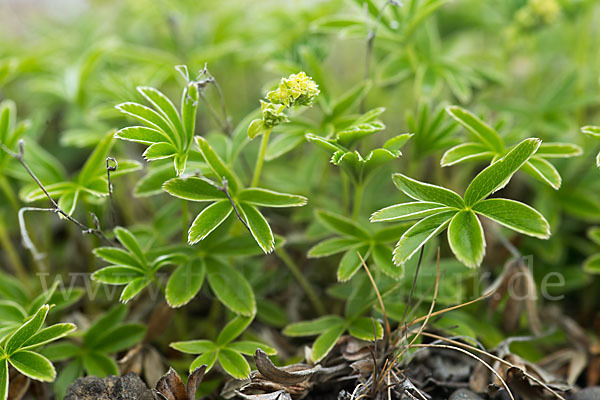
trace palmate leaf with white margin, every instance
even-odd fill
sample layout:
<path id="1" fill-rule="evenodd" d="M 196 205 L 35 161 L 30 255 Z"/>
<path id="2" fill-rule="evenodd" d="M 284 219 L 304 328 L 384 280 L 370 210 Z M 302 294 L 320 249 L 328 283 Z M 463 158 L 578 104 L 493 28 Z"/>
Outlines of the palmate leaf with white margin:
<path id="1" fill-rule="evenodd" d="M 582 132 L 590 136 L 600 139 L 600 126 L 585 126 L 581 128 Z M 600 152 L 599 152 L 596 157 L 596 163 L 599 168 L 600 168 Z"/>
<path id="2" fill-rule="evenodd" d="M 108 181 L 106 159 L 114 143 L 113 137 L 114 133 L 110 132 L 100 141 L 84 164 L 80 171 L 73 180 L 54 183 L 46 185 L 45 188 L 49 195 L 55 199 L 57 198 L 59 207 L 69 215 L 73 213 L 79 200 L 84 196 L 90 196 L 93 198 L 104 198 L 109 196 Z M 110 173 L 111 179 L 139 169 L 141 168 L 141 164 L 136 161 L 119 159 L 117 170 Z M 36 185 L 33 189 L 24 188 L 20 194 L 24 201 L 29 202 L 46 199 L 46 194 Z"/>
<path id="3" fill-rule="evenodd" d="M 116 106 L 119 111 L 140 121 L 145 126 L 134 126 L 123 128 L 116 133 L 115 137 L 126 140 L 149 145 L 142 156 L 148 161 L 170 158 L 174 158 L 174 166 L 178 176 L 182 174 L 185 170 L 189 152 L 192 147 L 199 94 L 196 84 L 188 83 L 183 89 L 180 112 L 174 105 L 163 93 L 152 87 L 137 87 L 138 92 L 154 107 L 152 108 L 133 102 L 122 103 Z M 178 71 L 189 81 L 189 74 L 186 66 L 177 66 Z"/>
<path id="4" fill-rule="evenodd" d="M 48 359 L 37 352 L 38 348 L 63 337 L 75 330 L 75 325 L 68 323 L 61 323 L 42 328 L 49 310 L 50 306 L 46 304 L 41 306 L 33 316 L 21 326 L 0 345 L 0 400 L 8 400 L 9 378 L 9 365 L 13 366 L 19 372 L 32 379 L 44 382 L 52 382 L 57 375 L 53 365 Z"/>
<path id="5" fill-rule="evenodd" d="M 403 152 L 399 151 L 413 135 L 409 133 L 396 136 L 386 141 L 382 147 L 372 150 L 365 156 L 361 155 L 357 150 L 352 151 L 340 143 L 351 143 L 362 138 L 358 133 L 362 131 L 357 128 L 357 130 L 347 130 L 348 134 L 340 139 L 330 139 L 312 134 L 306 134 L 305 136 L 308 141 L 316 144 L 327 151 L 334 151 L 330 161 L 333 164 L 339 166 L 345 171 L 352 180 L 359 184 L 365 182 L 378 167 L 401 156 Z"/>
<path id="6" fill-rule="evenodd" d="M 207 372 L 214 366 L 217 360 L 220 365 L 228 374 L 237 379 L 245 379 L 250 373 L 250 367 L 244 356 L 252 356 L 256 351 L 259 348 L 269 355 L 276 355 L 276 350 L 260 342 L 243 340 L 234 342 L 235 339 L 242 334 L 252 321 L 254 317 L 237 316 L 224 327 L 215 341 L 205 340 L 195 340 L 175 342 L 170 344 L 170 347 L 184 353 L 198 355 L 190 364 L 189 371 L 193 371 L 202 365 L 207 365 Z"/>
<path id="7" fill-rule="evenodd" d="M 383 328 L 380 322 L 368 317 L 358 315 L 344 318 L 337 315 L 328 315 L 309 321 L 304 321 L 290 324 L 286 326 L 283 333 L 288 336 L 295 337 L 318 336 L 312 347 L 312 358 L 314 362 L 318 362 L 325 357 L 337 342 L 340 337 L 347 331 L 352 336 L 364 341 L 374 341 L 375 332 L 377 339 L 381 339 L 383 335 Z"/>
<path id="8" fill-rule="evenodd" d="M 458 106 L 450 106 L 445 109 L 448 114 L 469 132 L 475 142 L 462 143 L 447 150 L 440 161 L 442 166 L 451 166 L 466 161 L 495 160 L 503 156 L 506 152 L 505 143 L 496 130 L 468 111 Z M 558 171 L 548 160 L 555 158 L 568 158 L 582 155 L 582 150 L 578 145 L 567 143 L 543 143 L 536 152 L 524 165 L 521 169 L 525 172 L 558 190 L 561 185 L 562 179 Z"/>
<path id="9" fill-rule="evenodd" d="M 232 202 L 249 228 L 254 239 L 265 253 L 271 253 L 274 249 L 274 236 L 268 223 L 257 207 L 294 207 L 306 205 L 307 198 L 301 196 L 277 192 L 260 188 L 243 188 L 238 177 L 224 162 L 203 137 L 196 137 L 196 141 L 205 160 L 212 172 L 211 176 L 214 180 L 197 176 L 174 178 L 164 183 L 163 189 L 173 196 L 191 201 L 211 203 L 197 215 L 188 232 L 188 242 L 192 245 L 204 239 L 227 219 L 234 212 Z M 231 201 L 223 189 L 225 179 Z"/>
<path id="10" fill-rule="evenodd" d="M 170 264 L 176 264 L 185 259 L 183 255 L 175 253 L 150 259 L 147 258 L 134 235 L 128 230 L 122 227 L 118 227 L 113 230 L 116 237 L 124 248 L 112 247 L 100 247 L 93 250 L 94 254 L 98 257 L 109 263 L 111 265 L 101 268 L 92 274 L 92 279 L 101 283 L 113 285 L 125 285 L 120 297 L 121 302 L 126 303 L 138 294 L 146 287 L 155 280 L 156 273 L 164 266 Z"/>
<path id="11" fill-rule="evenodd" d="M 397 188 L 416 201 L 387 207 L 372 214 L 371 222 L 419 220 L 401 236 L 394 251 L 394 262 L 398 265 L 402 265 L 409 259 L 429 240 L 448 227 L 448 240 L 451 249 L 459 261 L 470 267 L 479 266 L 485 253 L 485 241 L 483 229 L 477 215 L 486 217 L 508 228 L 527 235 L 547 240 L 550 235 L 549 224 L 540 213 L 528 205 L 512 200 L 499 198 L 485 199 L 491 194 L 504 187 L 515 172 L 521 168 L 538 149 L 541 143 L 540 139 L 530 138 L 521 142 L 504 156 L 479 173 L 471 182 L 466 190 L 464 198 L 449 189 L 417 181 L 400 174 L 393 174 L 393 180 Z"/>
<path id="12" fill-rule="evenodd" d="M 392 262 L 392 250 L 389 245 L 397 236 L 402 234 L 407 229 L 405 225 L 396 225 L 372 231 L 363 227 L 357 222 L 340 215 L 320 209 L 316 215 L 321 224 L 337 235 L 319 242 L 308 251 L 307 256 L 313 258 L 325 257 L 341 253 L 343 254 L 338 265 L 337 276 L 338 281 L 344 282 L 350 279 L 360 270 L 362 263 L 358 256 L 359 252 L 365 262 L 372 260 L 383 273 L 395 280 L 399 280 L 403 275 L 403 269 L 396 267 Z"/>
<path id="13" fill-rule="evenodd" d="M 53 362 L 62 362 L 67 361 L 57 377 L 54 387 L 58 398 L 63 398 L 69 385 L 76 379 L 84 374 L 103 378 L 108 375 L 119 375 L 119 366 L 111 355 L 132 348 L 142 341 L 146 333 L 146 328 L 143 324 L 124 322 L 127 312 L 127 307 L 122 304 L 117 304 L 108 311 L 95 319 L 85 331 L 79 334 L 71 340 L 66 340 L 46 346 L 39 352 Z"/>

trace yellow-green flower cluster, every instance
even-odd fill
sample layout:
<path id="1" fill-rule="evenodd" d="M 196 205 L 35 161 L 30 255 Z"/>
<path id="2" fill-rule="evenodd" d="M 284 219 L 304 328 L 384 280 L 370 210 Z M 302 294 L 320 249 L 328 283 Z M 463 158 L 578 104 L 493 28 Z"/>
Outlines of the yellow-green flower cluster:
<path id="1" fill-rule="evenodd" d="M 248 128 L 248 136 L 252 139 L 266 132 L 270 132 L 272 128 L 282 123 L 290 121 L 284 112 L 286 108 L 290 108 L 294 106 L 311 106 L 315 98 L 320 92 L 316 83 L 304 72 L 290 75 L 288 78 L 282 78 L 280 84 L 276 90 L 268 92 L 266 96 L 268 102 L 261 100 L 261 119 L 252 120 Z"/>
<path id="2" fill-rule="evenodd" d="M 304 72 L 298 72 L 300 73 L 290 75 L 288 78 L 282 78 L 277 89 L 266 94 L 266 96 L 269 101 L 276 104 L 282 104 L 289 108 L 290 107 L 298 105 L 305 106 L 310 106 L 320 91 L 317 84 Z"/>
<path id="3" fill-rule="evenodd" d="M 261 111 L 263 124 L 265 128 L 271 128 L 285 122 L 289 121 L 287 115 L 283 112 L 286 107 L 284 104 L 277 104 L 266 102 L 261 100 Z"/>
<path id="4" fill-rule="evenodd" d="M 517 12 L 516 17 L 517 21 L 522 27 L 529 28 L 541 25 L 549 25 L 557 20 L 561 13 L 561 6 L 557 0 L 529 0 L 527 4 Z"/>

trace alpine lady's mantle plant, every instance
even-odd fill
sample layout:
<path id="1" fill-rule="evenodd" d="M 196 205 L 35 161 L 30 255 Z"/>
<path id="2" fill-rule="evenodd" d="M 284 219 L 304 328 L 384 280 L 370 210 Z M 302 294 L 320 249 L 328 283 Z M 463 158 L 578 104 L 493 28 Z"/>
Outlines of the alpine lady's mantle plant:
<path id="1" fill-rule="evenodd" d="M 68 323 L 60 323 L 43 328 L 50 306 L 46 304 L 41 306 L 33 316 L 27 320 L 17 329 L 7 336 L 0 337 L 0 399 L 7 400 L 9 392 L 9 364 L 22 374 L 32 379 L 44 382 L 52 382 L 56 376 L 55 368 L 49 360 L 38 352 L 42 346 L 65 336 L 76 329 L 75 325 Z M 20 311 L 16 309 L 12 311 Z"/>
<path id="2" fill-rule="evenodd" d="M 513 200 L 498 198 L 485 199 L 490 195 L 506 185 L 514 173 L 518 170 L 533 156 L 542 142 L 534 137 L 521 142 L 503 157 L 486 168 L 473 179 L 467 188 L 463 197 L 446 188 L 417 181 L 401 174 L 394 174 L 393 180 L 397 188 L 416 201 L 391 206 L 375 212 L 371 217 L 371 222 L 420 220 L 404 233 L 396 245 L 394 252 L 394 262 L 400 266 L 409 259 L 429 240 L 448 227 L 448 241 L 451 249 L 457 258 L 467 266 L 474 267 L 481 265 L 485 252 L 485 241 L 483 229 L 477 215 L 486 217 L 518 232 L 543 239 L 550 238 L 550 227 L 543 215 L 528 205 Z"/>

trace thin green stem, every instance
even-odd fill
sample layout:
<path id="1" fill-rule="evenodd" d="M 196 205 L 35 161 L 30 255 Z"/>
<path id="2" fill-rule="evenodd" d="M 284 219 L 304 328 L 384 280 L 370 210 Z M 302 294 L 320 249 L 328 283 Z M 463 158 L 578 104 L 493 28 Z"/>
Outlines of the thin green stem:
<path id="1" fill-rule="evenodd" d="M 279 257 L 290 270 L 290 271 L 294 277 L 303 289 L 316 312 L 320 315 L 325 315 L 326 311 L 324 306 L 320 299 L 315 292 L 298 267 L 283 247 L 276 250 L 276 252 Z"/>
<path id="2" fill-rule="evenodd" d="M 356 220 L 358 217 L 360 213 L 360 209 L 362 201 L 364 187 L 364 183 L 357 183 L 354 187 L 354 196 L 352 212 L 352 218 Z"/>
<path id="3" fill-rule="evenodd" d="M 262 168 L 264 162 L 264 158 L 269 138 L 271 131 L 270 127 L 264 131 L 261 142 L 258 156 L 251 185 L 252 187 L 256 187 L 258 185 Z"/>
<path id="4" fill-rule="evenodd" d="M 1 247 L 5 250 L 8 258 L 16 275 L 24 284 L 28 284 L 28 278 L 29 274 L 27 273 L 23 264 L 20 259 L 16 250 L 12 242 L 9 237 L 5 227 L 4 222 L 0 220 L 0 243 Z"/>

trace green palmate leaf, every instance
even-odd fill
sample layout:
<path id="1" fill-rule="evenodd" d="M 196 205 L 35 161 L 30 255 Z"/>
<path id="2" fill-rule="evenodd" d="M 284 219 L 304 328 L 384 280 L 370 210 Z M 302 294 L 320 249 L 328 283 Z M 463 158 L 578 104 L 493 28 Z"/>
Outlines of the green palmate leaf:
<path id="1" fill-rule="evenodd" d="M 202 367 L 200 366 L 206 365 L 206 371 L 209 371 L 214 365 L 217 359 L 218 353 L 216 350 L 211 352 L 206 353 L 199 356 L 190 364 L 189 371 L 191 373 L 196 369 Z"/>
<path id="2" fill-rule="evenodd" d="M 227 219 L 233 210 L 231 205 L 228 200 L 223 200 L 214 203 L 208 206 L 201 212 L 197 216 L 190 227 L 188 233 L 188 242 L 191 246 L 202 240 Z"/>
<path id="3" fill-rule="evenodd" d="M 369 232 L 350 219 L 337 214 L 322 210 L 319 210 L 316 215 L 320 222 L 321 222 L 331 230 L 340 234 L 363 239 L 369 239 Z"/>
<path id="4" fill-rule="evenodd" d="M 0 300 L 0 321 L 4 322 L 8 321 L 12 321 L 20 323 L 24 321 L 28 316 L 28 314 L 22 306 L 15 302 L 10 300 Z"/>
<path id="5" fill-rule="evenodd" d="M 345 330 L 344 324 L 332 327 L 323 332 L 315 341 L 312 348 L 312 358 L 315 363 L 323 359 L 329 352 L 337 342 Z"/>
<path id="6" fill-rule="evenodd" d="M 256 350 L 260 348 L 262 350 L 269 355 L 274 355 L 277 353 L 276 349 L 259 342 L 249 341 L 236 341 L 238 342 L 231 343 L 226 347 L 242 354 L 251 356 L 255 354 Z"/>
<path id="7" fill-rule="evenodd" d="M 8 363 L 7 359 L 0 357 L 0 399 L 4 400 L 8 400 L 9 378 L 9 372 Z M 0 350 L 0 356 L 3 354 Z"/>
<path id="8" fill-rule="evenodd" d="M 127 309 L 125 305 L 120 304 L 113 307 L 113 308 L 96 320 L 84 334 L 84 342 L 86 346 L 92 348 L 106 335 L 108 331 L 123 320 L 127 313 Z"/>
<path id="9" fill-rule="evenodd" d="M 227 199 L 225 192 L 221 190 L 211 181 L 202 177 L 189 177 L 185 178 L 176 178 L 166 181 L 163 186 L 164 190 L 173 196 L 187 200 L 194 201 L 215 201 Z"/>
<path id="10" fill-rule="evenodd" d="M 0 296 L 8 300 L 11 300 L 17 303 L 22 304 L 26 304 L 30 300 L 29 296 L 25 290 L 22 283 L 16 278 L 0 271 L 0 280 L 2 281 L 2 285 L 0 285 Z"/>
<path id="11" fill-rule="evenodd" d="M 51 362 L 40 354 L 31 351 L 21 350 L 10 355 L 8 359 L 11 365 L 22 374 L 32 379 L 45 382 L 50 382 L 54 380 L 56 376 L 56 372 Z"/>
<path id="12" fill-rule="evenodd" d="M 553 165 L 546 160 L 542 158 L 537 157 L 537 155 L 531 158 L 530 158 L 528 162 L 523 166 L 523 170 L 538 179 L 552 186 L 555 190 L 559 189 L 561 185 L 562 179 L 559 173 Z"/>
<path id="13" fill-rule="evenodd" d="M 177 150 L 172 144 L 164 142 L 158 142 L 160 143 L 155 143 L 150 146 L 146 149 L 142 155 L 147 161 L 151 161 L 163 159 L 172 157 L 177 154 Z"/>
<path id="14" fill-rule="evenodd" d="M 82 186 L 85 186 L 96 178 L 99 174 L 106 175 L 106 158 L 111 147 L 112 148 L 114 132 L 109 132 L 99 143 L 88 158 L 82 168 L 77 179 Z"/>
<path id="15" fill-rule="evenodd" d="M 543 215 L 533 208 L 517 201 L 505 199 L 487 199 L 476 204 L 473 208 L 474 211 L 498 223 L 518 232 L 543 239 L 548 239 L 550 235 L 550 227 Z"/>
<path id="16" fill-rule="evenodd" d="M 144 276 L 142 277 L 136 278 L 132 280 L 126 285 L 121 294 L 120 299 L 121 302 L 126 303 L 142 291 L 145 287 L 149 285 L 151 281 L 148 277 Z"/>
<path id="17" fill-rule="evenodd" d="M 244 357 L 237 352 L 227 348 L 219 350 L 218 355 L 219 363 L 228 374 L 237 379 L 243 379 L 247 377 L 250 373 L 250 367 L 248 363 L 244 358 Z"/>
<path id="18" fill-rule="evenodd" d="M 494 153 L 486 146 L 478 143 L 465 143 L 453 147 L 446 151 L 442 157 L 440 164 L 444 167 L 453 165 L 464 161 L 484 159 L 493 157 Z"/>
<path id="19" fill-rule="evenodd" d="M 30 349 L 36 347 L 38 347 L 56 340 L 63 337 L 72 332 L 76 329 L 76 325 L 69 323 L 59 323 L 43 329 L 39 331 L 28 339 L 21 347 L 21 349 Z"/>
<path id="20" fill-rule="evenodd" d="M 39 352 L 53 362 L 62 361 L 75 357 L 81 351 L 80 347 L 70 342 L 57 342 L 44 347 Z"/>
<path id="21" fill-rule="evenodd" d="M 273 207 L 291 207 L 302 206 L 306 204 L 307 198 L 302 196 L 276 192 L 270 190 L 258 188 L 247 188 L 240 192 L 238 199 L 243 202 L 258 206 Z"/>
<path id="22" fill-rule="evenodd" d="M 270 161 L 282 156 L 297 147 L 305 141 L 305 137 L 302 130 L 299 134 L 294 134 L 280 135 L 276 136 L 273 140 L 269 142 L 265 155 L 265 160 Z"/>
<path id="23" fill-rule="evenodd" d="M 384 208 L 373 213 L 370 218 L 370 222 L 393 221 L 408 221 L 416 219 L 420 219 L 424 217 L 444 211 L 448 211 L 452 209 L 439 203 L 425 202 L 420 201 L 418 202 L 413 202 L 394 205 Z"/>
<path id="24" fill-rule="evenodd" d="M 133 126 L 121 129 L 115 133 L 115 137 L 121 139 L 149 145 L 160 142 L 168 142 L 169 138 L 162 132 L 156 129 L 140 126 Z"/>
<path id="25" fill-rule="evenodd" d="M 400 280 L 404 275 L 404 270 L 403 266 L 396 266 L 393 262 L 393 255 L 392 250 L 387 246 L 382 244 L 378 244 L 373 247 L 371 255 L 373 260 L 379 269 L 388 276 L 395 280 Z"/>
<path id="26" fill-rule="evenodd" d="M 175 140 L 176 136 L 171 125 L 167 122 L 163 116 L 150 108 L 133 102 L 127 102 L 117 105 L 116 107 L 119 111 L 132 117 L 154 129 L 161 131 L 169 138 L 173 145 L 177 145 Z"/>
<path id="27" fill-rule="evenodd" d="M 168 180 L 175 177 L 176 173 L 168 163 L 148 170 L 147 174 L 140 179 L 136 184 L 134 188 L 134 193 L 136 197 L 146 197 L 162 193 L 163 190 L 162 185 Z"/>
<path id="28" fill-rule="evenodd" d="M 167 283 L 165 296 L 169 306 L 175 308 L 180 307 L 188 303 L 199 291 L 203 284 L 206 272 L 205 263 L 204 259 L 195 259 L 187 262 L 176 269 L 170 277 Z"/>
<path id="29" fill-rule="evenodd" d="M 207 340 L 192 340 L 188 341 L 183 341 L 171 343 L 169 346 L 178 351 L 188 354 L 202 354 L 214 351 L 216 348 L 215 344 L 211 341 Z"/>
<path id="30" fill-rule="evenodd" d="M 212 290 L 217 297 L 223 304 L 234 312 L 246 316 L 251 316 L 255 314 L 256 310 L 256 301 L 251 287 L 243 275 L 228 265 L 213 260 L 207 263 L 207 276 L 208 282 Z"/>
<path id="31" fill-rule="evenodd" d="M 462 208 L 464 207 L 464 201 L 458 194 L 448 189 L 438 186 L 418 181 L 401 174 L 397 173 L 392 176 L 393 181 L 397 188 L 413 199 L 426 202 L 439 203 L 449 207 Z"/>
<path id="32" fill-rule="evenodd" d="M 336 315 L 327 315 L 311 321 L 305 321 L 289 324 L 283 331 L 284 335 L 295 337 L 312 336 L 317 335 L 328 329 L 339 326 L 343 326 L 344 320 L 340 317 Z"/>
<path id="33" fill-rule="evenodd" d="M 445 211 L 425 218 L 418 222 L 405 232 L 397 243 L 393 253 L 394 257 L 394 263 L 398 265 L 404 264 L 408 260 L 430 239 L 434 237 L 446 227 L 454 215 L 456 215 L 457 211 Z"/>
<path id="34" fill-rule="evenodd" d="M 351 322 L 348 328 L 349 333 L 353 336 L 357 338 L 362 340 L 371 341 L 375 340 L 375 338 L 380 339 L 383 337 L 383 328 L 380 322 L 371 318 L 367 317 L 361 317 Z"/>
<path id="35" fill-rule="evenodd" d="M 137 268 L 126 266 L 110 266 L 101 269 L 97 271 L 92 274 L 92 279 L 99 282 L 107 284 L 116 285 L 123 285 L 128 283 L 135 279 L 139 278 L 144 276 L 144 272 Z"/>
<path id="36" fill-rule="evenodd" d="M 540 139 L 534 138 L 530 138 L 524 140 L 516 146 L 502 158 L 498 160 L 478 174 L 471 182 L 466 190 L 464 198 L 467 206 L 471 206 L 498 190 L 505 186 L 516 171 L 522 167 L 537 150 L 541 143 Z"/>
<path id="37" fill-rule="evenodd" d="M 69 363 L 60 371 L 54 384 L 54 388 L 56 395 L 57 399 L 64 399 L 68 388 L 75 380 L 83 375 L 83 362 L 81 358 L 79 358 L 74 360 Z"/>
<path id="38" fill-rule="evenodd" d="M 267 221 L 257 208 L 249 204 L 241 203 L 241 210 L 243 213 L 247 224 L 255 240 L 265 253 L 271 253 L 274 249 L 274 237 L 270 227 Z"/>
<path id="39" fill-rule="evenodd" d="M 142 265 L 146 265 L 146 260 L 144 254 L 135 237 L 131 233 L 130 231 L 122 227 L 115 227 L 114 231 L 117 238 L 122 245 L 133 254 Z"/>
<path id="40" fill-rule="evenodd" d="M 179 115 L 176 108 L 170 100 L 162 93 L 156 89 L 151 87 L 137 87 L 137 89 L 155 108 L 170 125 L 174 128 L 174 132 L 177 133 L 176 138 L 180 147 L 185 141 L 185 132 Z"/>
<path id="41" fill-rule="evenodd" d="M 450 106 L 446 108 L 447 113 L 466 129 L 489 147 L 496 152 L 502 153 L 504 150 L 504 143 L 496 131 L 477 117 L 468 111 L 458 106 Z"/>
<path id="42" fill-rule="evenodd" d="M 20 348 L 34 335 L 39 331 L 46 318 L 49 309 L 49 305 L 42 305 L 37 311 L 34 316 L 13 333 L 8 339 L 4 348 L 5 352 L 9 356 Z"/>
<path id="43" fill-rule="evenodd" d="M 83 355 L 83 366 L 87 374 L 91 376 L 96 376 L 100 378 L 104 378 L 108 375 L 119 375 L 119 370 L 118 366 L 114 360 L 110 357 L 105 354 L 98 352 L 91 352 Z"/>
<path id="44" fill-rule="evenodd" d="M 203 137 L 196 136 L 195 139 L 206 162 L 220 182 L 224 177 L 227 180 L 227 184 L 230 191 L 235 194 L 240 188 L 239 180 L 232 170 L 227 167 L 223 161 Z"/>
<path id="45" fill-rule="evenodd" d="M 372 121 L 372 122 L 356 124 L 337 132 L 336 135 L 339 144 L 343 146 L 348 147 L 357 141 L 364 137 L 368 136 L 385 129 L 385 125 L 378 121 Z"/>
<path id="46" fill-rule="evenodd" d="M 364 81 L 349 90 L 345 93 L 333 104 L 331 116 L 334 119 L 342 115 L 342 113 L 350 108 L 361 100 L 371 88 L 371 81 Z"/>
<path id="47" fill-rule="evenodd" d="M 253 319 L 253 317 L 238 316 L 228 323 L 223 329 L 219 335 L 216 342 L 218 346 L 222 346 L 228 344 L 240 335 L 249 326 Z"/>
<path id="48" fill-rule="evenodd" d="M 93 250 L 93 253 L 97 256 L 110 263 L 115 265 L 128 266 L 139 270 L 143 270 L 143 266 L 138 259 L 128 252 L 122 249 L 114 247 L 101 247 Z"/>
<path id="49" fill-rule="evenodd" d="M 535 154 L 536 157 L 545 158 L 568 158 L 578 156 L 583 154 L 583 149 L 579 146 L 574 144 L 568 143 L 560 143 L 553 142 L 549 143 L 542 143 L 539 148 Z"/>
<path id="50" fill-rule="evenodd" d="M 112 327 L 106 331 L 100 339 L 96 342 L 94 344 L 93 348 L 101 352 L 108 353 L 115 353 L 129 348 L 135 345 L 141 341 L 146 333 L 146 328 L 144 325 L 135 323 L 131 323 L 127 324 Z"/>
<path id="51" fill-rule="evenodd" d="M 596 254 L 584 260 L 584 270 L 589 273 L 598 274 L 600 274 L 600 254 Z"/>
<path id="52" fill-rule="evenodd" d="M 321 242 L 314 246 L 308 251 L 307 256 L 310 258 L 314 258 L 323 257 L 339 253 L 347 250 L 352 247 L 356 246 L 357 242 L 355 238 L 335 237 L 336 238 L 327 239 Z"/>
<path id="53" fill-rule="evenodd" d="M 450 248 L 457 258 L 464 264 L 470 267 L 476 267 L 480 265 L 485 253 L 485 240 L 482 226 L 474 212 L 465 210 L 457 213 L 452 219 L 448 228 L 448 237 Z"/>
<path id="54" fill-rule="evenodd" d="M 364 261 L 368 256 L 369 251 L 369 247 L 365 245 L 366 246 L 354 247 L 352 248 L 345 253 L 340 261 L 337 272 L 337 280 L 341 282 L 349 280 L 361 267 L 362 263 L 358 254 L 359 252 Z"/>

